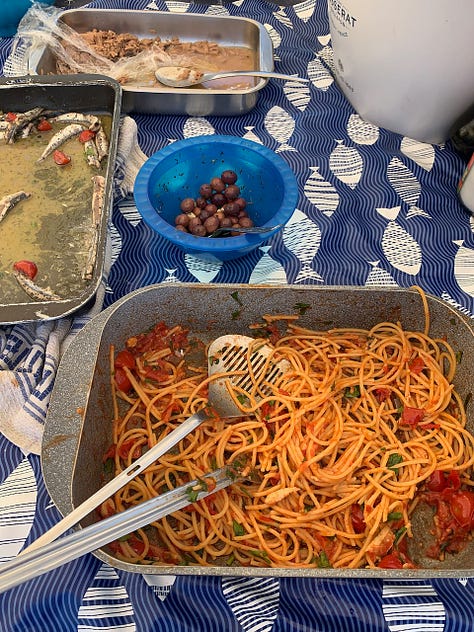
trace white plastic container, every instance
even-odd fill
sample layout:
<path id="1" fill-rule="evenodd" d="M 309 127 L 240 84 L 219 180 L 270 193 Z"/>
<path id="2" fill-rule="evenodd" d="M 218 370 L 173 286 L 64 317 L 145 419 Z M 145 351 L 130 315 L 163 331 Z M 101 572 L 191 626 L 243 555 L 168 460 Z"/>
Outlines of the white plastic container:
<path id="1" fill-rule="evenodd" d="M 329 19 L 334 55 L 334 69 L 337 81 L 346 96 L 361 117 L 379 126 L 423 142 L 443 143 L 457 129 L 474 115 L 474 48 L 473 44 L 474 0 L 399 0 L 395 2 L 383 0 L 328 0 Z"/>

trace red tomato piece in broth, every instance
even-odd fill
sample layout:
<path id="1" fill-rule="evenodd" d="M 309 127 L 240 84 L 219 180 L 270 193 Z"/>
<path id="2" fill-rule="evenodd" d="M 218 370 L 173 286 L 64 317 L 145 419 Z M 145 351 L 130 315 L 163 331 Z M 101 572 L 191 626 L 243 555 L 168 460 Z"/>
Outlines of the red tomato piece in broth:
<path id="1" fill-rule="evenodd" d="M 35 263 L 31 261 L 25 260 L 22 260 L 15 262 L 13 266 L 15 270 L 22 273 L 32 280 L 34 279 L 38 271 L 38 269 Z"/>
<path id="2" fill-rule="evenodd" d="M 68 165 L 71 161 L 71 157 L 67 155 L 63 152 L 60 150 L 55 150 L 53 153 L 53 159 L 56 164 L 60 166 Z"/>
<path id="3" fill-rule="evenodd" d="M 41 119 L 43 120 L 39 121 L 36 127 L 38 131 L 49 131 L 53 128 L 52 127 L 51 123 L 46 119 Z"/>
<path id="4" fill-rule="evenodd" d="M 93 139 L 95 137 L 95 133 L 91 130 L 84 130 L 79 134 L 78 138 L 79 142 L 83 143 L 84 144 L 89 141 Z"/>

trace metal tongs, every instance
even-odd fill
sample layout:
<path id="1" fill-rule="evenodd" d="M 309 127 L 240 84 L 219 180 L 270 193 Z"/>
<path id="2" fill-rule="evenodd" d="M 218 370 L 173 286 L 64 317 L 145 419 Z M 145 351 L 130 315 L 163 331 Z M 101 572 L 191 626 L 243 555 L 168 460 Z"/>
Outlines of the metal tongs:
<path id="1" fill-rule="evenodd" d="M 185 507 L 191 503 L 190 497 L 196 502 L 226 487 L 236 481 L 239 475 L 230 468 L 224 467 L 211 472 L 202 477 L 117 514 L 74 532 L 44 546 L 23 552 L 18 556 L 0 567 L 0 593 L 52 570 L 121 537 L 131 533 L 137 529 Z M 210 487 L 212 491 L 207 490 L 207 483 L 211 483 Z"/>

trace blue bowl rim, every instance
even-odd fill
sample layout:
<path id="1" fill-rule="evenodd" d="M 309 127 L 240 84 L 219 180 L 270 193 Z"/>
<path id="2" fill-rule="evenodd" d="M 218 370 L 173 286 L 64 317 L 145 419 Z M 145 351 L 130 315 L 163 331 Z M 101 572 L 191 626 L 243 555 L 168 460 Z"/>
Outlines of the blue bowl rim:
<path id="1" fill-rule="evenodd" d="M 262 226 L 268 226 L 284 224 L 288 221 L 295 210 L 298 198 L 298 187 L 295 175 L 286 161 L 272 150 L 257 142 L 230 135 L 201 135 L 195 137 L 176 141 L 152 154 L 141 167 L 135 179 L 134 192 L 135 203 L 139 212 L 148 226 L 159 233 L 173 243 L 188 250 L 205 251 L 210 253 L 217 252 L 224 252 L 243 249 L 250 246 L 255 246 L 267 240 L 281 229 L 277 229 L 263 235 L 253 234 L 215 239 L 200 237 L 177 231 L 175 227 L 160 217 L 156 210 L 151 203 L 148 194 L 148 184 L 150 176 L 158 164 L 184 147 L 188 148 L 205 143 L 231 143 L 233 147 L 238 145 L 260 154 L 275 165 L 282 178 L 284 195 L 280 208 L 271 219 Z"/>

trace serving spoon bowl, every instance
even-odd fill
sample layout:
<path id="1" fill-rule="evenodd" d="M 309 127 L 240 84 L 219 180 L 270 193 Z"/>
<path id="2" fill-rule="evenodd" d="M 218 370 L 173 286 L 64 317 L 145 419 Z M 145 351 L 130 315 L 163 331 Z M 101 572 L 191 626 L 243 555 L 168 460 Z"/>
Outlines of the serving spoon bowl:
<path id="1" fill-rule="evenodd" d="M 297 76 L 268 71 L 250 70 L 252 71 L 227 71 L 210 73 L 183 66 L 163 66 L 155 71 L 155 78 L 162 84 L 171 87 L 188 87 L 205 83 L 217 79 L 242 76 L 279 79 L 299 82 L 304 83 L 308 83 L 309 79 L 304 79 Z"/>

